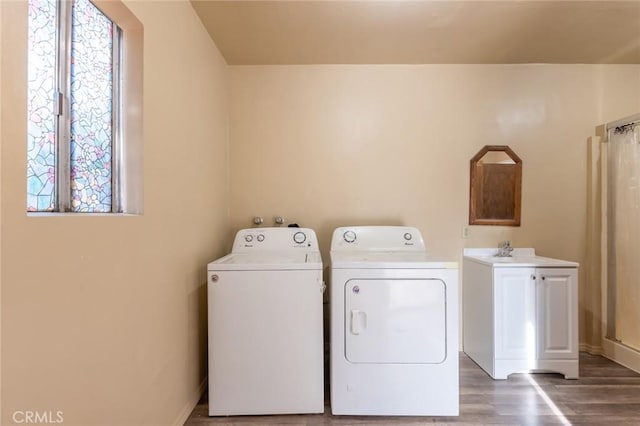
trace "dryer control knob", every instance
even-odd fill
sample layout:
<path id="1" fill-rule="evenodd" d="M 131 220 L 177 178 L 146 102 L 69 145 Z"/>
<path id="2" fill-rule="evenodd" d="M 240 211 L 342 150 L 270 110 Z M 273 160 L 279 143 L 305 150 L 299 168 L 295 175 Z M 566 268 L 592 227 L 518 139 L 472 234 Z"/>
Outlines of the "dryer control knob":
<path id="1" fill-rule="evenodd" d="M 410 241 L 412 238 L 412 234 L 408 232 L 404 234 L 404 239 L 408 241 Z"/>
<path id="2" fill-rule="evenodd" d="M 300 232 L 296 232 L 293 236 L 293 239 L 295 243 L 300 244 L 304 243 L 306 240 L 306 235 L 304 232 L 298 231 Z"/>
<path id="3" fill-rule="evenodd" d="M 245 241 L 248 242 L 248 243 L 253 241 L 253 236 L 251 235 L 246 235 L 245 237 Z"/>
<path id="4" fill-rule="evenodd" d="M 264 241 L 265 237 L 263 234 L 259 234 L 257 237 L 257 241 L 260 242 Z"/>
<path id="5" fill-rule="evenodd" d="M 348 243 L 354 243 L 357 237 L 355 232 L 350 230 L 348 230 L 343 235 L 343 239 Z"/>

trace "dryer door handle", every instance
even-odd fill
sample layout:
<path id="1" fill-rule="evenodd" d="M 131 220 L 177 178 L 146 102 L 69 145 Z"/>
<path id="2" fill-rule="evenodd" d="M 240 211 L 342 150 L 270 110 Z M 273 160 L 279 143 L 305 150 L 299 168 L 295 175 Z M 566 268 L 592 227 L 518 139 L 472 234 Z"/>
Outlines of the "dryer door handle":
<path id="1" fill-rule="evenodd" d="M 367 326 L 367 316 L 365 312 L 358 310 L 351 310 L 351 316 L 350 321 L 351 319 L 350 329 L 351 333 L 355 335 L 359 335 Z"/>

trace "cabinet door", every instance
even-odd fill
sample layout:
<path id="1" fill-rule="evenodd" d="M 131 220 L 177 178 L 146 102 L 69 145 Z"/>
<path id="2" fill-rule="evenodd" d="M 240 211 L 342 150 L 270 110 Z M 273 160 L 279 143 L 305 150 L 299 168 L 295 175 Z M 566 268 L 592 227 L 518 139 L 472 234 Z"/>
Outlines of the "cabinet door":
<path id="1" fill-rule="evenodd" d="M 535 358 L 536 333 L 535 328 L 535 268 L 494 268 L 495 294 L 495 315 L 494 322 L 496 341 L 496 359 L 508 360 L 531 359 Z"/>
<path id="2" fill-rule="evenodd" d="M 578 316 L 577 311 L 578 307 L 577 288 L 577 268 L 538 268 L 537 273 L 537 295 L 538 359 L 576 359 L 578 355 L 578 329 L 577 322 Z"/>

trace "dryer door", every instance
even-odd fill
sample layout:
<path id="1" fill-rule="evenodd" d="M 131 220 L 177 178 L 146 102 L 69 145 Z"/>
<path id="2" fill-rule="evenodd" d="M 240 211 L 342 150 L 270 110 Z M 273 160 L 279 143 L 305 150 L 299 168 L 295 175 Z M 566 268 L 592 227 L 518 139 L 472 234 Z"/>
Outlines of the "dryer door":
<path id="1" fill-rule="evenodd" d="M 441 279 L 351 279 L 345 285 L 345 356 L 351 363 L 442 363 L 446 358 L 446 285 Z"/>

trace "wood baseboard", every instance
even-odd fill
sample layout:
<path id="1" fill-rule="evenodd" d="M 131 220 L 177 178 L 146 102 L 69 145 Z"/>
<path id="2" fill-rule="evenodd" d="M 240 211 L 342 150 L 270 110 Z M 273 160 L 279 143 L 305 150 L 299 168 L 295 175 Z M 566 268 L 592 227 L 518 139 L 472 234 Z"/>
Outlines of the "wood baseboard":
<path id="1" fill-rule="evenodd" d="M 583 343 L 579 345 L 579 351 L 588 353 L 592 355 L 601 355 L 603 354 L 603 350 L 602 346 L 596 346 L 584 343 Z"/>
<path id="2" fill-rule="evenodd" d="M 187 404 L 183 409 L 173 424 L 175 426 L 183 426 L 188 419 L 190 415 L 200 400 L 206 389 L 207 383 L 207 377 L 205 377 L 195 392 L 192 395 L 189 402 Z"/>
<path id="3" fill-rule="evenodd" d="M 640 373 L 640 352 L 627 346 L 623 345 L 619 343 L 605 338 L 603 341 L 602 355 L 607 358 L 613 361 L 637 372 Z"/>

